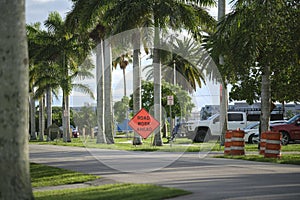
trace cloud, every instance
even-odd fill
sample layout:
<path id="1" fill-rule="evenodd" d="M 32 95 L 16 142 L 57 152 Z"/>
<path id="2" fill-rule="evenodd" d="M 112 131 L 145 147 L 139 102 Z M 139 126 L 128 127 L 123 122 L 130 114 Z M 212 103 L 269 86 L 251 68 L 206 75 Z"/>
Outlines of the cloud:
<path id="1" fill-rule="evenodd" d="M 55 11 L 59 12 L 63 18 L 64 18 L 67 13 L 67 12 L 71 10 L 72 4 L 69 0 L 27 0 L 26 3 L 26 23 L 32 23 L 39 22 L 43 23 L 48 17 L 49 13 Z"/>

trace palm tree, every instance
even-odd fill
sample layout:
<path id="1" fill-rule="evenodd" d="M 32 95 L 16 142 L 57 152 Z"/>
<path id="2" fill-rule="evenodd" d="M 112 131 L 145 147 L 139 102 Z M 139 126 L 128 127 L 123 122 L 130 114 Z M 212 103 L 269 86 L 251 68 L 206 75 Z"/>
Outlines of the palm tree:
<path id="1" fill-rule="evenodd" d="M 105 106 L 104 87 L 104 54 L 103 56 L 104 49 L 104 45 L 102 40 L 97 46 L 96 49 L 96 66 L 97 72 L 96 70 L 97 83 L 96 81 L 97 87 L 97 120 L 98 130 L 97 139 L 97 143 L 101 143 L 103 144 L 107 143 L 107 141 L 105 135 L 105 116 L 104 118 Z"/>
<path id="2" fill-rule="evenodd" d="M 222 85 L 220 85 L 220 108 L 220 121 L 221 127 L 220 125 L 221 131 L 221 145 L 223 146 L 225 142 L 225 134 L 227 130 L 227 120 L 228 122 L 227 116 L 228 104 L 227 85 L 227 80 L 223 80 L 222 83 Z M 219 22 L 224 18 L 225 14 L 225 0 L 218 0 L 218 22 Z M 223 55 L 219 55 L 220 59 L 219 63 L 218 64 L 222 65 L 223 63 Z"/>
<path id="3" fill-rule="evenodd" d="M 109 144 L 113 144 L 114 142 L 113 133 L 112 135 L 114 128 L 113 120 L 112 97 L 112 68 L 111 41 L 105 39 L 104 44 L 104 71 L 104 80 L 106 84 L 104 84 L 105 107 L 105 117 L 109 120 L 105 120 L 105 133 L 108 145 Z"/>
<path id="4" fill-rule="evenodd" d="M 97 49 L 103 52 L 97 51 L 97 58 L 102 57 L 98 54 L 102 54 L 104 59 L 101 64 L 105 65 L 104 66 L 104 70 L 97 70 L 97 72 L 104 72 L 101 74 L 97 74 L 97 94 L 99 98 L 97 100 L 97 111 L 101 111 L 104 110 L 103 116 L 99 116 L 100 115 L 98 112 L 98 124 L 99 128 L 102 127 L 102 129 L 105 133 L 107 143 L 114 143 L 112 132 L 113 132 L 112 104 L 111 77 L 112 64 L 111 49 L 111 44 L 109 40 L 105 40 L 110 34 L 110 28 L 101 18 L 108 5 L 111 1 L 104 1 L 94 0 L 90 1 L 78 0 L 74 2 L 72 11 L 68 14 L 67 19 L 68 28 L 73 29 L 78 26 L 81 32 L 89 32 L 91 37 L 95 43 L 101 43 L 102 48 Z M 106 84 L 102 84 L 102 78 L 106 79 L 103 83 Z M 97 141 L 106 141 L 100 138 Z M 97 68 L 100 67 L 102 68 L 101 65 L 97 65 Z M 102 90 L 104 92 L 102 95 Z"/>
<path id="5" fill-rule="evenodd" d="M 134 114 L 138 113 L 138 112 L 142 107 L 142 103 L 141 90 L 142 86 L 141 79 L 141 58 L 140 54 L 141 38 L 141 34 L 139 30 L 138 30 L 132 35 L 133 49 L 133 110 Z M 141 145 L 142 143 L 142 139 L 140 135 L 136 133 L 134 133 L 133 145 Z M 147 49 L 146 52 L 147 54 Z"/>
<path id="6" fill-rule="evenodd" d="M 118 64 L 123 73 L 123 82 L 124 92 L 123 96 L 127 96 L 126 89 L 126 69 L 129 63 L 132 62 L 131 55 L 130 57 L 129 53 L 123 53 L 123 54 L 116 58 L 113 62 L 113 66 L 116 70 Z"/>
<path id="7" fill-rule="evenodd" d="M 1 148 L 0 158 L 1 162 L 0 169 L 2 173 L 0 177 L 0 189 L 1 199 L 34 199 L 32 191 L 29 169 L 28 122 L 28 86 L 28 60 L 26 34 L 25 21 L 25 1 L 13 1 L 0 1 L 0 45 L 1 49 L 0 54 L 0 91 L 1 89 L 0 98 L 0 126 L 1 130 L 0 134 Z"/>

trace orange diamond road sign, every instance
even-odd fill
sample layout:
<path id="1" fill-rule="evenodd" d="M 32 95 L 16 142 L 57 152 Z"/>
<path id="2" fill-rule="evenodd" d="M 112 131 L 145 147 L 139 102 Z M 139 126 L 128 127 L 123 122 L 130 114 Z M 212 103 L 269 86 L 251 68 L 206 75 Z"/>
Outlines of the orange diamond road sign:
<path id="1" fill-rule="evenodd" d="M 128 123 L 131 128 L 136 132 L 144 139 L 146 139 L 158 126 L 159 128 L 160 123 L 153 117 L 143 108 L 142 108 Z"/>

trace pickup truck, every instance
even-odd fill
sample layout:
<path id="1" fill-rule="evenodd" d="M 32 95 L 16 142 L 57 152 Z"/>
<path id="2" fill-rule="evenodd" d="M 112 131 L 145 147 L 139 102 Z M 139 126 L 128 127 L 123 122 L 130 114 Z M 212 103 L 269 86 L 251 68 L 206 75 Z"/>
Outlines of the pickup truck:
<path id="1" fill-rule="evenodd" d="M 186 125 L 187 127 L 187 137 L 195 142 L 203 142 L 207 141 L 211 138 L 221 137 L 220 116 L 220 114 L 216 114 L 206 119 L 208 120 L 200 120 L 188 121 Z M 228 125 L 228 130 L 231 130 L 242 129 L 249 125 L 249 123 L 255 123 L 254 121 L 252 122 L 247 122 L 247 114 L 244 112 L 228 112 L 228 122 L 227 127 Z"/>

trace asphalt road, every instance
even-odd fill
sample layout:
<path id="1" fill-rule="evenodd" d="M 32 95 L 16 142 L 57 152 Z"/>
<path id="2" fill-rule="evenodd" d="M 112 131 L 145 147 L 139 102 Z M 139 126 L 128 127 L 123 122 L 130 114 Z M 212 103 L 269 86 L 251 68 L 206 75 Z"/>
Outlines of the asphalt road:
<path id="1" fill-rule="evenodd" d="M 179 188 L 193 192 L 193 194 L 174 199 L 196 200 L 223 199 L 237 199 L 241 200 L 246 199 L 300 199 L 300 167 L 296 165 L 289 165 L 265 163 L 237 160 L 212 158 L 210 155 L 195 153 L 185 153 L 145 152 L 134 152 L 111 150 L 89 149 L 85 148 L 69 147 L 46 145 L 30 145 L 30 162 L 41 163 L 48 165 L 92 174 L 99 175 L 106 180 L 110 180 L 118 182 L 143 183 L 148 183 L 171 187 Z"/>

